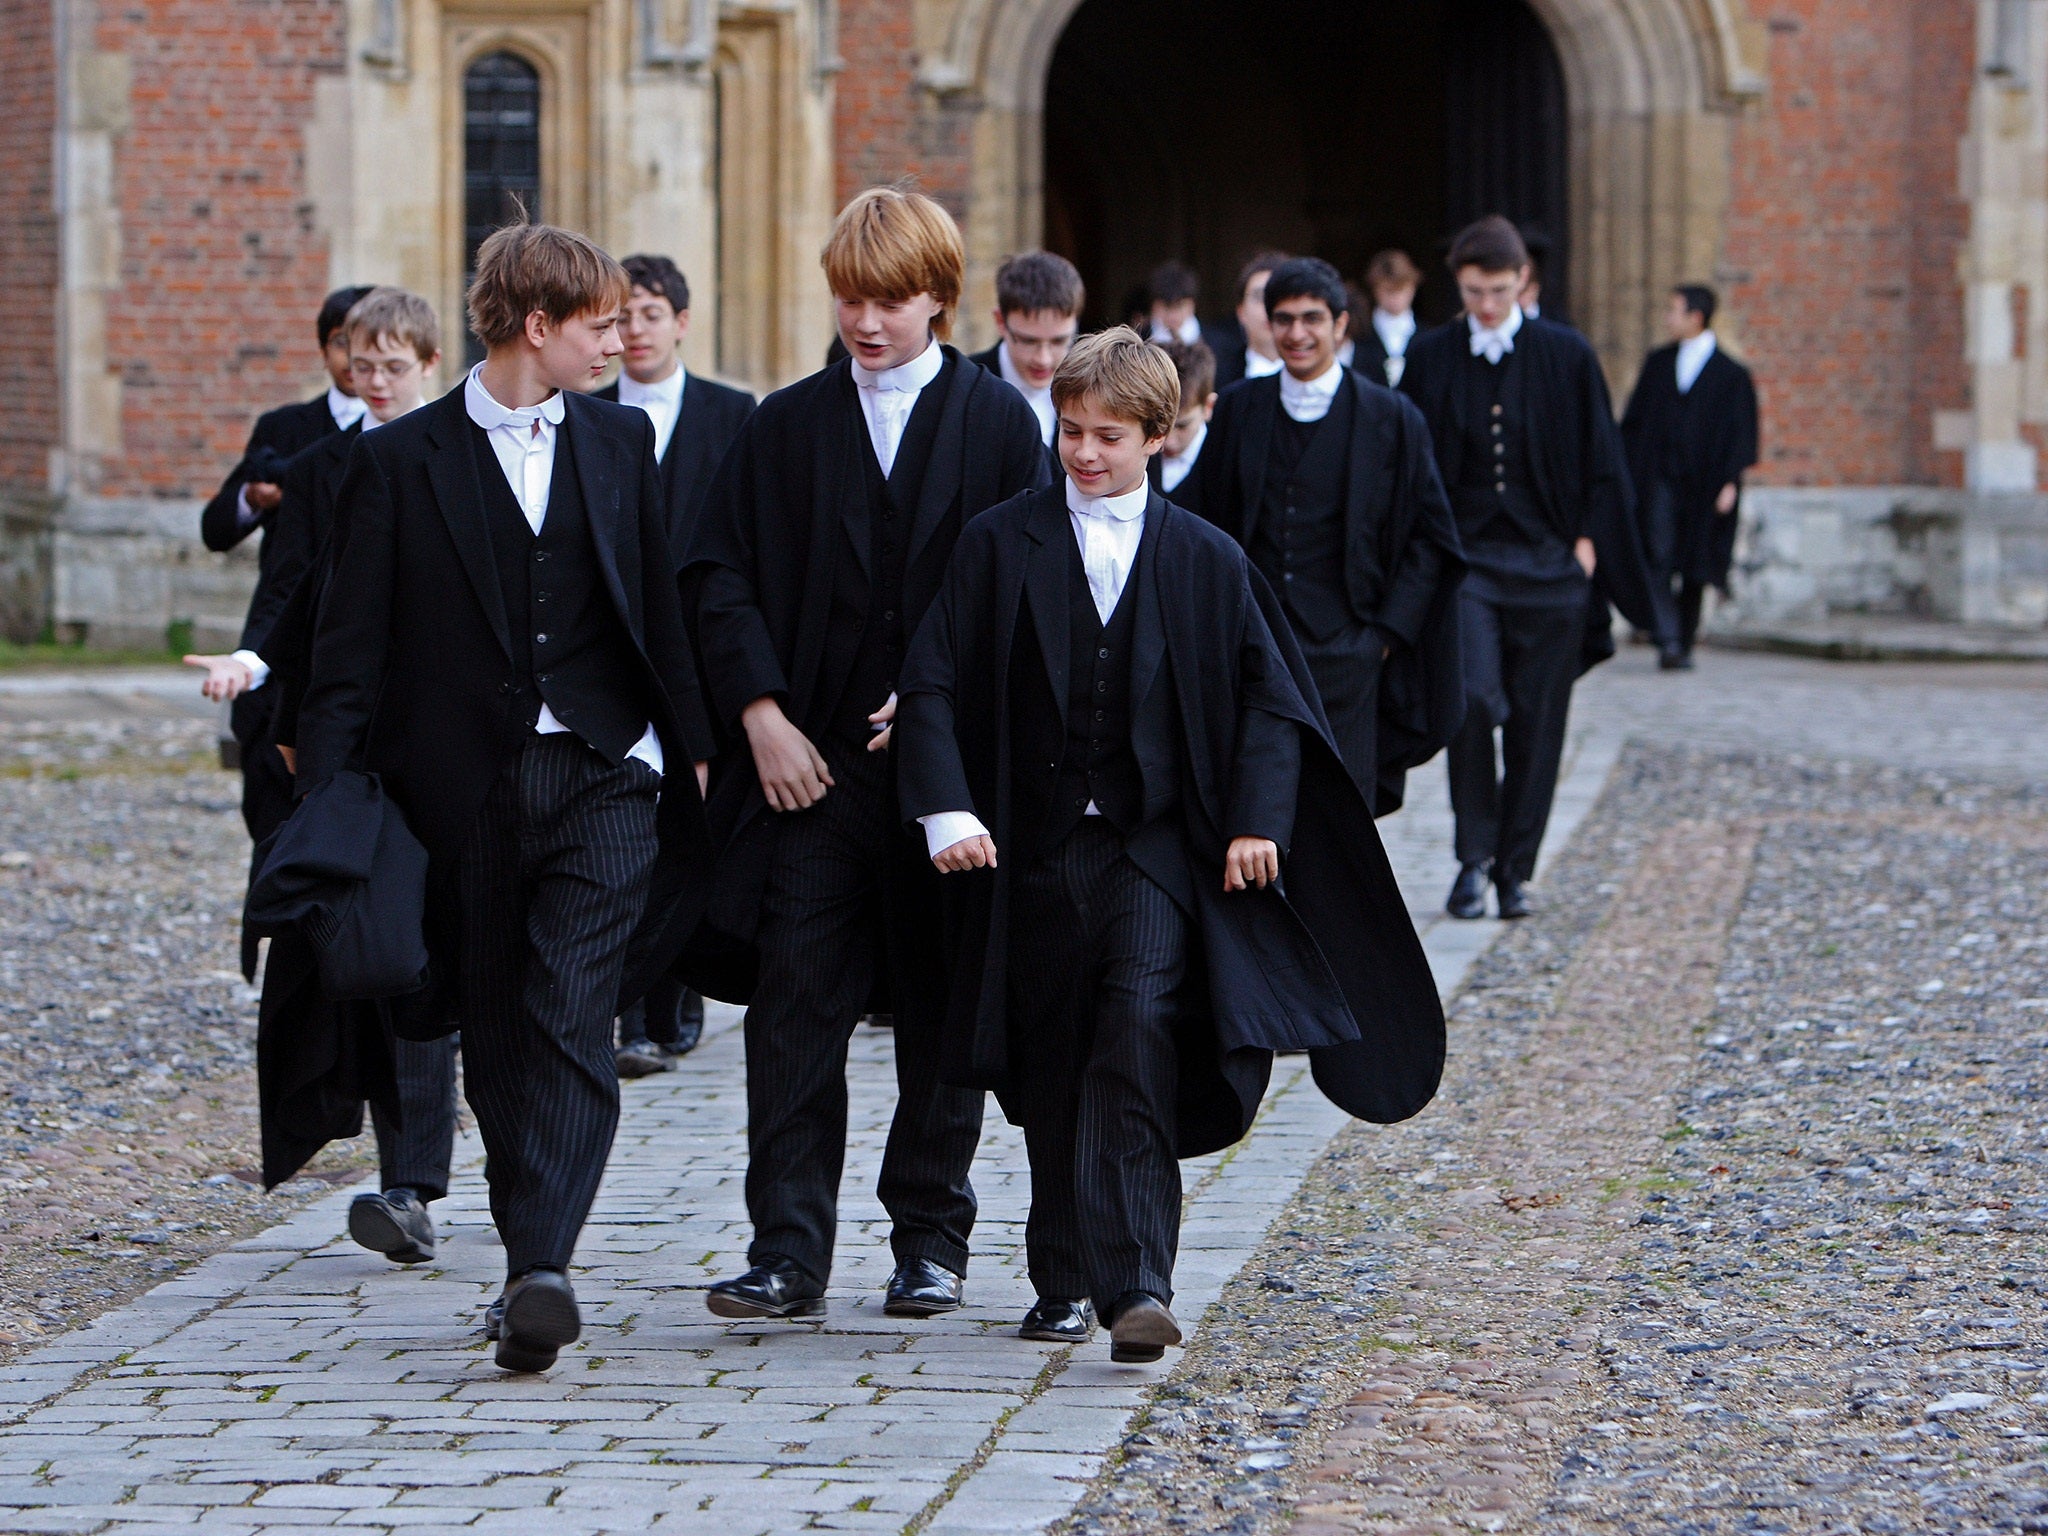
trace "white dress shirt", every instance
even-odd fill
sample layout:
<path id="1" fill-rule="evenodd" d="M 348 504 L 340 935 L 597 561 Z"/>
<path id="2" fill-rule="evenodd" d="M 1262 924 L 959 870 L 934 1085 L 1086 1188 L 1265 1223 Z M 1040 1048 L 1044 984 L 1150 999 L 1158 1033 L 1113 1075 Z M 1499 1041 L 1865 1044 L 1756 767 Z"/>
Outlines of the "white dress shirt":
<path id="1" fill-rule="evenodd" d="M 686 371 L 679 363 L 667 378 L 650 384 L 643 384 L 622 373 L 619 382 L 619 402 L 624 405 L 637 406 L 649 416 L 655 429 L 655 455 L 658 462 L 665 457 L 678 419 L 687 377 Z"/>
<path id="2" fill-rule="evenodd" d="M 885 478 L 892 472 L 894 459 L 905 428 L 921 393 L 938 375 L 944 365 L 944 352 L 935 337 L 918 356 L 893 368 L 875 372 L 853 360 L 852 373 L 877 460 Z"/>
<path id="3" fill-rule="evenodd" d="M 1161 484 L 1164 491 L 1170 493 L 1185 481 L 1195 466 L 1206 440 L 1209 423 L 1205 422 L 1200 425 L 1184 451 L 1179 454 L 1161 454 Z"/>
<path id="4" fill-rule="evenodd" d="M 1245 353 L 1244 377 L 1248 379 L 1258 379 L 1281 372 L 1284 366 L 1283 362 L 1277 357 L 1269 358 L 1248 346 Z"/>
<path id="5" fill-rule="evenodd" d="M 1202 333 L 1199 320 L 1191 315 L 1177 330 L 1170 330 L 1155 320 L 1150 327 L 1149 339 L 1161 343 L 1177 340 L 1186 345 L 1192 345 L 1201 339 Z"/>
<path id="6" fill-rule="evenodd" d="M 1052 398 L 1050 384 L 1041 389 L 1033 389 L 1024 379 L 1015 366 L 1010 354 L 1008 343 L 1006 339 L 998 346 L 998 358 L 1001 377 L 1021 394 L 1031 407 L 1039 422 L 1042 440 L 1047 447 L 1052 447 L 1057 426 L 1057 411 Z"/>
<path id="7" fill-rule="evenodd" d="M 346 394 L 331 382 L 327 390 L 325 403 L 337 430 L 344 431 L 364 418 L 367 408 L 362 398 Z M 248 499 L 248 488 L 246 483 L 239 489 L 236 503 L 238 527 L 245 532 L 260 520 L 262 513 L 251 506 Z"/>
<path id="8" fill-rule="evenodd" d="M 486 433 L 496 459 L 532 531 L 539 536 L 546 519 L 558 437 L 566 412 L 559 390 L 537 405 L 510 410 L 492 397 L 481 380 L 482 363 L 477 364 L 465 380 L 465 406 L 470 419 Z M 627 755 L 640 759 L 659 773 L 664 772 L 664 757 L 659 739 L 651 722 Z M 559 734 L 569 730 L 543 701 L 535 727 L 536 734 Z"/>
<path id="9" fill-rule="evenodd" d="M 1405 370 L 1405 352 L 1417 329 L 1417 323 L 1412 309 L 1398 314 L 1389 313 L 1376 307 L 1371 315 L 1371 322 L 1386 354 L 1386 381 L 1389 387 L 1397 387 Z"/>
<path id="10" fill-rule="evenodd" d="M 1709 328 L 1698 336 L 1679 342 L 1676 361 L 1676 383 L 1681 396 L 1689 393 L 1704 367 L 1717 349 L 1715 333 Z"/>
<path id="11" fill-rule="evenodd" d="M 1093 498 L 1083 495 L 1069 478 L 1064 486 L 1071 525 L 1080 550 L 1090 592 L 1101 621 L 1107 624 L 1119 601 L 1133 569 L 1143 534 L 1143 518 L 1151 489 L 1146 481 L 1121 496 Z M 963 840 L 989 835 L 986 826 L 972 812 L 950 811 L 919 817 L 927 837 L 928 854 L 933 857 Z M 1083 812 L 1090 817 L 1102 814 L 1092 799 Z"/>
<path id="12" fill-rule="evenodd" d="M 1324 373 L 1311 381 L 1300 381 L 1290 371 L 1280 374 L 1280 402 L 1290 419 L 1303 424 L 1318 422 L 1326 416 L 1332 405 L 1345 373 L 1343 365 L 1334 361 Z"/>
<path id="13" fill-rule="evenodd" d="M 1514 338 L 1522 326 L 1523 312 L 1517 305 L 1498 328 L 1489 329 L 1481 326 L 1476 317 L 1468 314 L 1467 319 L 1471 356 L 1485 356 L 1490 364 L 1498 364 L 1506 355 L 1514 350 Z"/>

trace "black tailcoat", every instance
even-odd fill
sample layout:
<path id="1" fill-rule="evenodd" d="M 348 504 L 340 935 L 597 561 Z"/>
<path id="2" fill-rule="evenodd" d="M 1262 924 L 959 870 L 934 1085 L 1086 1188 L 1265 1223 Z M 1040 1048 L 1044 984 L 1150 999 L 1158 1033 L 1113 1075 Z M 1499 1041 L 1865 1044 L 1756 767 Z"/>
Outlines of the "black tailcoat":
<path id="1" fill-rule="evenodd" d="M 1244 378 L 1248 348 L 1248 341 L 1240 324 L 1233 318 L 1230 322 L 1203 326 L 1201 340 L 1209 346 L 1216 360 L 1215 388 L 1220 390 Z"/>
<path id="2" fill-rule="evenodd" d="M 327 435 L 293 457 L 285 467 L 282 485 L 284 496 L 265 533 L 266 568 L 254 595 L 239 645 L 271 660 L 268 647 L 281 618 L 325 543 L 332 527 L 335 500 L 343 480 L 348 458 L 361 429 L 357 427 Z"/>
<path id="3" fill-rule="evenodd" d="M 276 408 L 261 415 L 254 425 L 242 458 L 201 512 L 201 535 L 206 548 L 217 553 L 235 548 L 253 527 L 268 527 L 269 513 L 247 528 L 240 525 L 238 503 L 241 487 L 253 480 L 275 481 L 286 462 L 321 438 L 338 431 L 324 391 L 316 398 Z"/>
<path id="4" fill-rule="evenodd" d="M 531 728 L 509 708 L 514 649 L 484 507 L 481 473 L 501 473 L 496 463 L 479 464 L 461 383 L 439 400 L 358 439 L 337 498 L 338 527 L 329 582 L 347 600 L 323 602 L 297 732 L 300 787 L 315 786 L 345 767 L 378 774 L 431 858 L 430 940 L 455 931 L 448 876 L 502 766 L 523 749 Z M 644 673 L 666 769 L 658 821 L 661 849 L 647 911 L 628 962 L 627 1002 L 656 974 L 651 946 L 671 908 L 689 912 L 707 887 L 710 848 L 691 764 L 709 756 L 710 738 L 674 583 L 650 423 L 644 412 L 567 393 L 564 419 L 603 585 Z M 453 974 L 437 942 L 436 974 Z"/>
<path id="5" fill-rule="evenodd" d="M 678 413 L 660 468 L 666 513 L 666 532 L 678 567 L 719 466 L 756 405 L 754 395 L 689 372 L 686 376 Z M 618 402 L 620 386 L 615 382 L 593 393 L 595 398 Z"/>
<path id="6" fill-rule="evenodd" d="M 1298 647 L 1272 593 L 1238 547 L 1209 525 L 1154 495 L 1148 501 L 1144 550 L 1131 579 L 1137 587 L 1131 682 L 1132 731 L 1148 812 L 1130 855 L 1184 907 L 1202 938 L 1180 1061 L 1179 1153 L 1189 1157 L 1232 1143 L 1251 1126 L 1276 1049 L 1309 1049 L 1318 1086 L 1346 1111 L 1381 1123 L 1407 1118 L 1428 1103 L 1440 1077 L 1446 1039 L 1437 989 L 1364 799 L 1338 757 Z M 970 524 L 906 663 L 895 732 L 904 817 L 970 809 L 992 830 L 999 867 L 942 877 L 954 963 L 943 1071 L 960 1085 L 1010 1092 L 1007 982 L 1018 797 L 1010 780 L 1015 709 L 1007 684 L 1026 591 L 1053 697 L 1068 697 L 1068 571 L 1073 535 L 1060 487 L 1019 495 Z M 1293 836 L 1281 887 L 1225 895 L 1221 887 L 1227 835 L 1241 786 L 1240 727 L 1249 711 L 1293 723 L 1302 744 Z M 1164 846 L 1145 837 L 1155 826 L 1169 835 Z M 1154 818 L 1177 795 L 1179 811 Z"/>
<path id="7" fill-rule="evenodd" d="M 1716 346 L 1687 394 L 1677 391 L 1676 343 L 1654 349 L 1646 357 L 1622 419 L 1621 431 L 1641 510 L 1646 514 L 1653 486 L 1675 468 L 1678 523 L 1674 572 L 1695 583 L 1726 588 L 1739 516 L 1717 513 L 1714 502 L 1723 486 L 1741 483 L 1743 474 L 1759 461 L 1758 401 L 1750 371 Z"/>
<path id="8" fill-rule="evenodd" d="M 1593 539 L 1597 569 L 1590 587 L 1585 662 L 1588 667 L 1613 654 L 1608 611 L 1609 602 L 1635 627 L 1658 636 L 1676 632 L 1669 596 L 1654 590 L 1635 517 L 1633 493 L 1604 375 L 1589 342 L 1571 327 L 1526 315 L 1513 343 L 1522 360 L 1528 431 L 1528 463 L 1539 510 L 1568 547 L 1581 535 Z M 1416 402 L 1430 428 L 1444 485 L 1459 485 L 1465 430 L 1465 392 L 1459 385 L 1461 361 L 1470 355 L 1468 327 L 1463 316 L 1418 334 L 1411 340 L 1400 391 Z"/>
<path id="9" fill-rule="evenodd" d="M 790 720 L 815 741 L 827 733 L 836 704 L 823 680 L 847 675 L 844 666 L 826 666 L 828 648 L 857 647 L 858 637 L 830 633 L 837 565 L 842 557 L 864 559 L 869 540 L 855 520 L 863 498 L 861 456 L 873 457 L 846 360 L 767 397 L 745 426 L 718 475 L 683 562 L 684 605 L 696 628 L 712 721 L 724 748 L 714 770 L 707 812 L 721 855 L 716 892 L 687 973 L 690 982 L 711 997 L 743 1002 L 753 993 L 753 944 L 774 828 L 738 718 L 747 705 L 766 695 L 777 696 Z M 1051 478 L 1036 416 L 1020 394 L 995 374 L 947 347 L 953 367 L 930 387 L 945 390 L 933 450 L 924 472 L 906 552 L 902 586 L 904 632 L 911 634 L 938 589 L 962 526 L 984 509 Z"/>
<path id="10" fill-rule="evenodd" d="M 1377 764 L 1349 764 L 1361 784 L 1377 785 L 1375 807 L 1382 815 L 1400 808 L 1407 771 L 1430 759 L 1454 735 L 1464 716 L 1464 696 L 1458 636 L 1457 591 L 1465 571 L 1456 528 L 1421 413 L 1410 400 L 1355 374 L 1346 374 L 1342 386 L 1352 391 L 1351 438 L 1347 451 L 1345 598 L 1359 623 L 1378 625 L 1400 640 L 1383 668 L 1378 691 Z M 1235 385 L 1220 397 L 1207 439 L 1190 479 L 1200 482 L 1195 498 L 1200 514 L 1249 550 L 1256 535 L 1273 434 L 1281 410 L 1279 374 Z"/>

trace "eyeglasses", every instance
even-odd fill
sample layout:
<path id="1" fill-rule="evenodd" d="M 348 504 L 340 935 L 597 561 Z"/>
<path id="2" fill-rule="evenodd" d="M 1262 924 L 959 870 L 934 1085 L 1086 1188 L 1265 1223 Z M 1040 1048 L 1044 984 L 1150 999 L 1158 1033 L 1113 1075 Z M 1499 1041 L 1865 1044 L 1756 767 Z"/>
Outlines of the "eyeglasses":
<path id="1" fill-rule="evenodd" d="M 403 359 L 386 363 L 352 359 L 350 365 L 351 377 L 360 380 L 375 381 L 381 379 L 393 383 L 399 382 L 419 365 L 417 359 Z"/>

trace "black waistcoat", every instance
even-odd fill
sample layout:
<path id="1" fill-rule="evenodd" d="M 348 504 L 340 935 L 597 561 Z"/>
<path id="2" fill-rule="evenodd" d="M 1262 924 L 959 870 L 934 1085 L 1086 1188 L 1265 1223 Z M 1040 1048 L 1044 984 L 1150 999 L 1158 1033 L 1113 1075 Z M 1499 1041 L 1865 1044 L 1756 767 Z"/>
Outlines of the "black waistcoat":
<path id="1" fill-rule="evenodd" d="M 559 429 L 546 515 L 539 535 L 532 532 L 483 429 L 470 425 L 489 535 L 513 645 L 511 676 L 503 687 L 513 714 L 528 727 L 537 722 L 543 701 L 562 723 L 615 764 L 622 761 L 653 719 L 644 671 L 628 631 L 606 591 L 575 466 L 572 437 L 566 426 Z"/>
<path id="2" fill-rule="evenodd" d="M 841 520 L 848 541 L 859 539 L 864 547 L 843 549 L 835 567 L 833 610 L 822 697 L 837 699 L 829 722 L 832 733 L 848 743 L 865 742 L 873 731 L 865 717 L 880 708 L 894 688 L 917 616 L 905 613 L 903 598 L 908 543 L 954 365 L 951 360 L 922 392 L 902 433 L 889 475 L 884 478 L 855 386 L 849 385 L 845 407 L 852 412 L 857 476 L 844 490 L 850 515 Z"/>
<path id="3" fill-rule="evenodd" d="M 1144 785 L 1132 743 L 1131 661 L 1136 625 L 1137 572 L 1134 568 L 1106 626 L 1098 615 L 1078 546 L 1068 539 L 1068 688 L 1065 700 L 1056 700 L 1046 679 L 1033 614 L 1025 613 L 1012 648 L 1011 689 L 1017 704 L 1012 781 L 1016 798 L 1018 828 L 1025 832 L 1031 853 L 1050 851 L 1080 823 L 1091 800 L 1109 822 L 1126 835 L 1136 829 L 1143 813 Z"/>
<path id="4" fill-rule="evenodd" d="M 1327 415 L 1318 423 L 1299 423 L 1280 410 L 1271 441 L 1251 558 L 1278 593 L 1296 625 L 1316 638 L 1327 641 L 1356 623 L 1346 596 L 1345 506 L 1354 393 L 1348 388 L 1340 387 Z"/>

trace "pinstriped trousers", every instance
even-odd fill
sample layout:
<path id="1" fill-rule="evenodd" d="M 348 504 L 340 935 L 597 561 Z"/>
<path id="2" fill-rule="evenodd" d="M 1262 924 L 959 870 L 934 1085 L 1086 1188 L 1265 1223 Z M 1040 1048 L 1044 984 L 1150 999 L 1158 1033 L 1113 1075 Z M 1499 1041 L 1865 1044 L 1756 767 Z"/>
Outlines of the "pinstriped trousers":
<path id="1" fill-rule="evenodd" d="M 657 847 L 655 811 L 661 775 L 633 758 L 615 767 L 573 733 L 530 737 L 490 790 L 456 868 L 461 941 L 458 982 L 466 1092 L 487 1150 L 486 1175 L 493 1217 L 506 1249 L 508 1276 L 540 1265 L 566 1269 L 597 1190 L 617 1127 L 619 1095 L 611 1038 L 627 943 L 642 914 Z"/>
<path id="2" fill-rule="evenodd" d="M 1138 1289 L 1170 1302 L 1183 1192 L 1176 1153 L 1178 1068 L 1175 1029 L 1191 943 L 1189 921 L 1176 903 L 1126 855 L 1123 835 L 1104 817 L 1088 817 L 1026 872 L 1013 899 L 1008 1003 L 1012 1062 L 1033 1184 L 1026 1237 L 1029 1272 L 1039 1296 L 1068 1300 L 1091 1298 L 1104 1318 L 1123 1293 Z"/>

